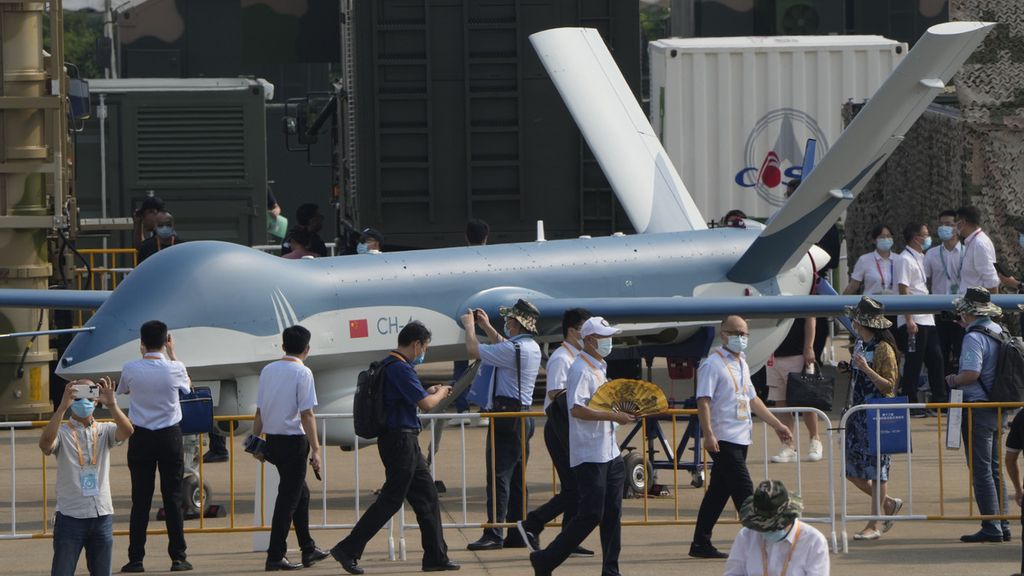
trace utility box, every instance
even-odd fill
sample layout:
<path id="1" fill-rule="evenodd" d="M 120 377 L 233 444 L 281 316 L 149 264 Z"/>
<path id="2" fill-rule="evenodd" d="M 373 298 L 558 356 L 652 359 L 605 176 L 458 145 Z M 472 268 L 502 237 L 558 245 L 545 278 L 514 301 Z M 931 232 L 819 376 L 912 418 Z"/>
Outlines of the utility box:
<path id="1" fill-rule="evenodd" d="M 266 147 L 266 101 L 273 97 L 273 86 L 265 81 L 249 79 L 197 79 L 159 78 L 145 79 L 90 80 L 93 115 L 76 138 L 77 164 L 75 183 L 81 218 L 130 217 L 143 198 L 151 193 L 163 199 L 175 219 L 175 228 L 184 240 L 220 240 L 248 245 L 266 243 L 267 160 Z M 128 231 L 110 245 L 132 247 Z M 81 245 L 91 245 L 86 238 Z"/>
<path id="2" fill-rule="evenodd" d="M 774 37 L 678 38 L 659 40 L 649 44 L 651 82 L 650 105 L 651 122 L 699 209 L 706 218 L 716 220 L 732 209 L 741 209 L 751 218 L 767 218 L 783 204 L 787 181 L 800 176 L 807 139 L 817 140 L 816 160 L 822 158 L 843 130 L 842 105 L 848 101 L 862 101 L 873 95 L 907 53 L 907 44 L 876 36 L 778 36 Z"/>

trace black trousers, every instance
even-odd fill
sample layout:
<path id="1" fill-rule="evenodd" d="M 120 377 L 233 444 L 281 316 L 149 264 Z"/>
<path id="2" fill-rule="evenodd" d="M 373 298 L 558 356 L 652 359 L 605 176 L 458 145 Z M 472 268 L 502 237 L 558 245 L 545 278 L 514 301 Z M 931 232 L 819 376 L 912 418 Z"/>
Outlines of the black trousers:
<path id="1" fill-rule="evenodd" d="M 948 397 L 943 360 L 936 326 L 918 326 L 915 343 L 916 347 L 914 352 L 907 352 L 908 336 L 907 329 L 905 325 L 897 330 L 898 344 L 905 353 L 905 359 L 901 384 L 902 390 L 908 397 L 908 401 L 913 403 L 918 401 L 918 383 L 923 363 L 926 369 L 933 402 L 945 402 Z"/>
<path id="2" fill-rule="evenodd" d="M 959 372 L 959 359 L 965 330 L 956 321 L 944 319 L 937 317 L 936 322 L 936 326 L 940 348 L 943 359 L 945 372 L 947 374 Z"/>
<path id="3" fill-rule="evenodd" d="M 711 539 L 713 529 L 730 498 L 738 512 L 746 498 L 753 494 L 753 486 L 745 461 L 749 446 L 719 441 L 719 453 L 709 453 L 713 461 L 710 482 L 699 509 L 693 540 L 693 547 L 707 547 L 712 545 Z"/>
<path id="4" fill-rule="evenodd" d="M 543 504 L 529 513 L 524 521 L 525 529 L 537 536 L 542 532 L 546 524 L 563 514 L 562 527 L 563 531 L 576 514 L 579 496 L 576 478 L 569 465 L 569 452 L 568 437 L 559 434 L 559 428 L 549 415 L 544 427 L 544 438 L 546 446 L 559 479 L 560 485 L 560 491 Z"/>
<path id="5" fill-rule="evenodd" d="M 448 560 L 447 546 L 443 538 L 438 497 L 433 478 L 419 445 L 417 431 L 389 430 L 379 437 L 377 446 L 385 471 L 385 482 L 376 500 L 359 519 L 349 535 L 335 546 L 353 559 L 361 558 L 366 545 L 373 537 L 401 507 L 403 500 L 408 501 L 414 510 L 421 535 L 421 541 L 424 552 L 423 567 L 445 564 Z"/>
<path id="6" fill-rule="evenodd" d="M 172 560 L 186 560 L 186 545 L 183 532 L 183 520 L 180 496 L 184 467 L 181 428 L 176 424 L 167 428 L 152 430 L 136 426 L 134 434 L 129 439 L 127 461 L 132 482 L 129 545 L 128 557 L 131 562 L 144 560 L 148 525 L 154 491 L 155 475 L 159 467 L 162 502 L 165 513 L 165 523 L 168 534 L 168 554 Z"/>
<path id="7" fill-rule="evenodd" d="M 621 546 L 621 521 L 622 497 L 625 478 L 624 462 L 620 456 L 606 463 L 584 463 L 572 468 L 579 490 L 578 512 L 549 546 L 534 556 L 538 568 L 552 571 L 564 562 L 582 543 L 596 527 L 600 526 L 602 553 L 602 576 L 620 576 L 618 562 Z"/>
<path id="8" fill-rule="evenodd" d="M 310 496 L 308 486 L 306 482 L 307 460 L 310 448 L 306 435 L 274 435 L 268 434 L 266 440 L 266 461 L 275 465 L 280 478 L 271 527 L 270 539 L 267 554 L 268 561 L 280 561 L 287 553 L 287 536 L 290 528 L 293 524 L 301 551 L 311 551 L 316 545 L 310 534 L 308 509 Z"/>
<path id="9" fill-rule="evenodd" d="M 495 483 L 492 482 L 491 430 L 489 429 L 486 440 L 486 506 L 488 523 L 516 522 L 523 519 L 524 504 L 528 496 L 524 488 L 523 476 L 524 470 L 520 423 L 527 426 L 526 435 L 526 459 L 529 459 L 529 441 L 534 431 L 534 423 L 532 418 L 492 418 L 494 441 L 493 474 Z M 486 528 L 483 536 L 495 539 L 502 539 L 503 532 L 502 528 Z"/>

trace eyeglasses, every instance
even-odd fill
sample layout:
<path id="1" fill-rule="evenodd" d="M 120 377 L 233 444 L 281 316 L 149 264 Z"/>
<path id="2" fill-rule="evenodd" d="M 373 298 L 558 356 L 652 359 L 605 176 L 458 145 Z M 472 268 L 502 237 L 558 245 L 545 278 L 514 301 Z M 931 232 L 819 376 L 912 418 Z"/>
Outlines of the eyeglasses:
<path id="1" fill-rule="evenodd" d="M 721 332 L 727 335 L 749 336 L 749 332 L 743 331 L 724 330 Z"/>

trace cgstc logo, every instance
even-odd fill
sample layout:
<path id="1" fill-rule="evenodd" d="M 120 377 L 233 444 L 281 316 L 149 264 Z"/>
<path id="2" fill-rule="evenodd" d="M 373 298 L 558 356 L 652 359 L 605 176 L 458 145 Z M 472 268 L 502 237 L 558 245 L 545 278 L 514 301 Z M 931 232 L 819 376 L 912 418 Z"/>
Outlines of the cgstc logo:
<path id="1" fill-rule="evenodd" d="M 804 152 L 803 142 L 810 138 L 817 140 L 816 160 L 826 152 L 829 146 L 827 138 L 815 119 L 805 112 L 792 108 L 780 108 L 768 112 L 754 125 L 747 139 L 744 151 L 744 167 L 737 172 L 734 178 L 736 184 L 744 188 L 755 189 L 759 197 L 773 206 L 781 206 L 784 201 L 783 192 L 775 190 L 789 180 L 801 178 Z"/>

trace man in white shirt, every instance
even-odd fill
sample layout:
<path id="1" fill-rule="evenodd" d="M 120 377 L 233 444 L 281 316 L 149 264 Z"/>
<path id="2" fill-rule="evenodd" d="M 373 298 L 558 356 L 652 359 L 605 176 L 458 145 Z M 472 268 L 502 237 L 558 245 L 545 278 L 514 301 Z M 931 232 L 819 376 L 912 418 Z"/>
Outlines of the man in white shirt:
<path id="1" fill-rule="evenodd" d="M 947 398 L 942 358 L 934 316 L 930 314 L 899 315 L 897 322 L 897 338 L 905 354 L 905 360 L 901 384 L 903 392 L 912 404 L 918 401 L 917 388 L 923 363 L 927 369 L 932 402 L 945 402 Z M 914 221 L 904 228 L 903 233 L 906 249 L 896 257 L 896 281 L 901 295 L 928 295 L 926 272 L 924 265 L 925 251 L 929 248 L 931 239 L 927 225 Z M 914 409 L 910 411 L 912 417 L 924 417 L 928 415 L 924 409 Z"/>
<path id="2" fill-rule="evenodd" d="M 578 490 L 575 479 L 569 464 L 569 416 L 566 395 L 566 385 L 569 369 L 579 355 L 583 345 L 580 331 L 585 321 L 592 316 L 589 311 L 581 308 L 565 310 L 562 319 L 563 342 L 550 356 L 546 368 L 546 379 L 545 412 L 547 416 L 544 428 L 544 441 L 559 478 L 560 491 L 544 504 L 530 512 L 523 521 L 517 522 L 517 530 L 531 552 L 539 549 L 538 536 L 547 523 L 563 514 L 562 527 L 567 526 L 576 513 L 578 501 Z M 593 556 L 593 551 L 580 547 L 573 553 L 578 556 Z"/>
<path id="3" fill-rule="evenodd" d="M 182 417 L 178 392 L 190 392 L 191 384 L 185 366 L 175 358 L 173 341 L 165 323 L 152 319 L 141 326 L 140 333 L 143 354 L 141 359 L 126 363 L 122 369 L 122 377 L 117 389 L 118 393 L 130 395 L 129 417 L 136 430 L 129 442 L 127 460 L 132 482 L 132 503 L 129 532 L 129 561 L 120 571 L 129 573 L 144 572 L 143 560 L 156 471 L 159 467 L 161 492 L 169 543 L 168 552 L 172 560 L 171 571 L 189 571 L 193 566 L 187 561 L 180 496 L 184 466 L 182 436 L 179 424 Z"/>
<path id="4" fill-rule="evenodd" d="M 541 362 L 541 349 L 534 339 L 539 311 L 526 300 L 519 299 L 514 306 L 498 308 L 505 321 L 504 337 L 490 324 L 487 314 L 481 309 L 472 310 L 460 317 L 465 329 L 468 358 L 481 360 L 481 378 L 474 382 L 474 389 L 482 383 L 486 388 L 482 400 L 471 392 L 486 412 L 516 412 L 528 410 L 532 402 L 534 388 Z M 523 472 L 524 466 L 521 425 L 526 425 L 525 459 L 529 459 L 529 443 L 534 431 L 533 418 L 494 418 L 485 442 L 486 474 L 486 507 L 489 523 L 517 522 L 522 519 L 527 496 L 523 487 Z M 527 547 L 515 530 L 504 541 L 502 528 L 487 528 L 480 539 L 469 544 L 467 548 L 474 551 L 495 550 L 505 547 Z M 475 331 L 478 324 L 493 343 L 480 345 Z M 492 457 L 492 431 L 494 436 Z"/>
<path id="5" fill-rule="evenodd" d="M 752 496 L 748 497 L 742 505 L 741 520 L 744 527 L 738 532 L 728 558 L 724 576 L 761 576 L 765 574 L 783 574 L 789 576 L 829 576 L 830 564 L 828 544 L 823 534 L 812 526 L 801 521 L 802 503 L 799 497 L 791 496 L 781 481 L 766 480 L 762 482 Z"/>
<path id="6" fill-rule="evenodd" d="M 90 576 L 110 576 L 112 567 L 113 533 L 112 526 L 113 510 L 109 484 L 109 450 L 131 436 L 134 427 L 114 400 L 114 385 L 104 376 L 97 385 L 86 379 L 67 382 L 61 401 L 41 435 L 38 446 L 45 455 L 54 454 L 57 460 L 57 501 L 53 535 L 53 557 L 50 576 L 73 576 L 81 553 L 84 547 Z M 114 423 L 97 423 L 93 417 L 95 404 L 89 394 L 78 394 L 76 385 L 92 388 L 98 395 L 97 399 L 110 410 Z M 72 417 L 62 426 L 62 420 L 70 408 Z"/>
<path id="7" fill-rule="evenodd" d="M 782 442 L 788 444 L 792 438 L 791 431 L 772 414 L 756 394 L 744 354 L 747 347 L 749 334 L 746 321 L 738 316 L 729 316 L 720 325 L 719 334 L 722 345 L 712 351 L 702 362 L 698 370 L 697 393 L 698 412 L 704 449 L 709 453 L 714 463 L 708 488 L 700 506 L 689 555 L 700 558 L 727 558 L 711 543 L 712 531 L 730 497 L 738 511 L 747 497 L 753 493 L 753 486 L 745 462 L 749 445 L 752 441 L 752 414 L 758 416 L 774 429 Z"/>
<path id="8" fill-rule="evenodd" d="M 275 504 L 265 567 L 266 571 L 294 570 L 310 566 L 328 556 L 327 552 L 317 549 L 309 530 L 309 491 L 306 481 L 306 459 L 318 475 L 320 467 L 320 447 L 313 408 L 317 405 L 313 374 L 303 362 L 309 353 L 310 332 L 299 324 L 285 329 L 282 334 L 283 358 L 264 367 L 260 375 L 256 410 L 252 435 L 266 434 L 265 459 L 276 467 L 280 477 Z M 291 563 L 285 556 L 287 549 L 286 537 L 293 523 L 301 552 L 301 563 Z"/>
<path id="9" fill-rule="evenodd" d="M 627 424 L 636 420 L 633 415 L 623 412 L 605 412 L 588 408 L 590 400 L 607 379 L 607 363 L 603 360 L 612 350 L 612 336 L 621 332 L 596 315 L 587 320 L 582 326 L 583 349 L 572 365 L 567 376 L 567 403 L 571 406 L 569 419 L 570 465 L 575 475 L 579 492 L 578 512 L 548 547 L 529 554 L 535 576 L 548 576 L 573 553 L 596 527 L 600 526 L 602 549 L 602 576 L 619 576 L 618 560 L 621 546 L 621 503 L 625 477 L 625 469 L 615 437 L 615 424 Z"/>
<path id="10" fill-rule="evenodd" d="M 959 295 L 964 261 L 964 249 L 956 232 L 956 210 L 945 210 L 940 214 L 937 232 L 941 245 L 934 246 L 925 253 L 925 272 L 930 281 L 931 293 L 954 296 Z M 964 330 L 957 321 L 955 314 L 949 313 L 940 313 L 936 318 L 936 327 L 945 373 L 957 371 Z"/>
<path id="11" fill-rule="evenodd" d="M 1000 282 L 995 266 L 997 260 L 994 246 L 990 238 L 980 227 L 980 213 L 975 206 L 964 206 L 957 210 L 957 219 L 956 223 L 958 235 L 963 238 L 964 250 L 964 262 L 961 282 L 959 288 L 959 294 L 964 295 L 969 287 L 984 287 L 991 293 L 997 293 Z"/>

